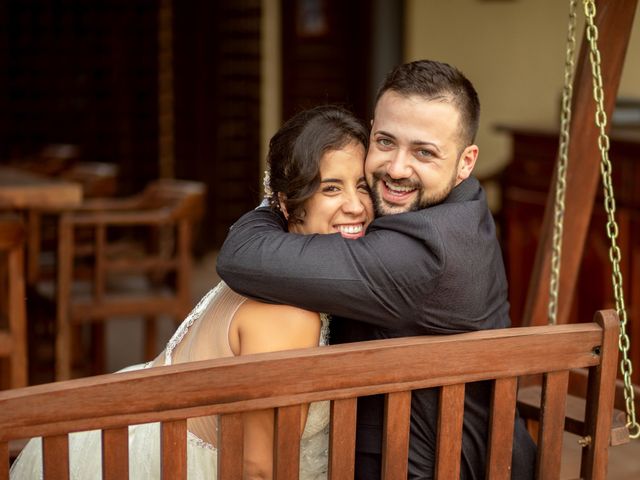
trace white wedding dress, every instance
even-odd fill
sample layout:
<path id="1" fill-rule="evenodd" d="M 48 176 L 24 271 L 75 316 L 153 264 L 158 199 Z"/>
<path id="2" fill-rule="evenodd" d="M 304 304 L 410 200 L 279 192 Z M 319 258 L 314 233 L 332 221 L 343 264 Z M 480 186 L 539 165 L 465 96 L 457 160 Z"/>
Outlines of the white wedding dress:
<path id="1" fill-rule="evenodd" d="M 173 352 L 189 331 L 198 328 L 198 320 L 207 315 L 214 315 L 213 327 L 218 341 L 214 342 L 215 358 L 233 356 L 228 340 L 228 329 L 235 312 L 246 299 L 232 291 L 224 282 L 219 282 L 198 304 L 175 332 L 164 352 L 164 365 L 171 365 Z M 305 428 L 301 441 L 300 458 L 300 480 L 324 480 L 327 476 L 329 417 L 329 402 L 318 402 L 310 405 Z M 129 471 L 131 480 L 160 479 L 160 423 L 151 423 L 129 427 Z M 69 454 L 70 478 L 74 480 L 92 480 L 101 478 L 101 435 L 99 430 L 74 433 L 69 435 Z M 217 479 L 217 449 L 188 430 L 187 446 L 188 479 L 193 480 Z M 30 440 L 12 466 L 10 473 L 11 480 L 42 479 L 42 460 L 41 437 Z M 322 314 L 320 345 L 327 345 L 329 320 L 327 315 Z M 153 367 L 157 361 L 125 368 L 121 372 Z"/>

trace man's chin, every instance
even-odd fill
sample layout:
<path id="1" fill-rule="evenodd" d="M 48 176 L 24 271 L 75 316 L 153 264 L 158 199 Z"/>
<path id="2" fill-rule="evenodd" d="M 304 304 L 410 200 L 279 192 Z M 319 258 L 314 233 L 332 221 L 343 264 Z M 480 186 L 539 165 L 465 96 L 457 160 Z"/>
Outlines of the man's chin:
<path id="1" fill-rule="evenodd" d="M 377 216 L 383 216 L 404 213 L 416 210 L 415 206 L 414 204 L 400 205 L 389 204 L 389 203 L 382 201 L 375 203 L 374 208 Z"/>

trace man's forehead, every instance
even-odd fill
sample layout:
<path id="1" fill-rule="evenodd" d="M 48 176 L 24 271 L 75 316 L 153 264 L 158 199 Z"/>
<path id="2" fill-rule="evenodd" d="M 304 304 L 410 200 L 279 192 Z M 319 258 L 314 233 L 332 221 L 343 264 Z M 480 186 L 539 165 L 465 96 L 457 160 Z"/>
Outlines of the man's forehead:
<path id="1" fill-rule="evenodd" d="M 430 128 L 436 126 L 444 127 L 448 125 L 453 127 L 458 125 L 460 116 L 458 109 L 449 101 L 441 99 L 429 99 L 417 95 L 403 96 L 393 92 L 387 92 L 380 99 L 376 107 L 372 124 L 372 132 L 381 129 L 394 134 L 410 134 L 410 130 L 416 129 L 414 134 L 424 127 Z"/>

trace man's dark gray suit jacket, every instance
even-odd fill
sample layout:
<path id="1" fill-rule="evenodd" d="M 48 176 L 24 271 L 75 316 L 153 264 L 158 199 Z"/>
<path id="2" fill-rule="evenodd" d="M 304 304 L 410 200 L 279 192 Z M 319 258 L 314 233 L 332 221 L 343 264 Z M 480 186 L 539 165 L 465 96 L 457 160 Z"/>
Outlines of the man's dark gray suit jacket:
<path id="1" fill-rule="evenodd" d="M 493 220 L 480 184 L 473 176 L 455 187 L 443 203 L 419 211 L 376 218 L 368 228 L 366 236 L 357 240 L 344 239 L 339 235 L 298 235 L 286 233 L 286 224 L 280 216 L 266 208 L 260 208 L 245 215 L 232 227 L 217 259 L 217 270 L 222 279 L 237 293 L 269 302 L 291 304 L 308 310 L 332 313 L 331 344 L 395 337 L 456 333 L 508 327 L 510 323 L 506 276 Z M 484 478 L 491 385 L 485 381 L 467 385 L 466 391 L 461 478 L 470 479 Z M 431 478 L 434 464 L 436 421 L 438 397 L 434 389 L 414 391 L 412 399 L 409 478 Z M 380 396 L 360 399 L 358 403 L 357 451 L 359 455 L 380 454 L 383 404 Z M 535 447 L 522 422 L 516 421 L 512 478 L 520 480 L 533 477 Z"/>

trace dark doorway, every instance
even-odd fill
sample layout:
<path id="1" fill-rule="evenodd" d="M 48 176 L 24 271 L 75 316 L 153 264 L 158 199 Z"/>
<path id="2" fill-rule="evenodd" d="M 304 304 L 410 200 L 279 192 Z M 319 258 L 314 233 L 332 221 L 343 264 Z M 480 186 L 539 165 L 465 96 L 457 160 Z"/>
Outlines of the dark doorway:
<path id="1" fill-rule="evenodd" d="M 347 2 L 336 0 L 282 0 L 282 67 L 283 118 L 287 118 L 302 109 L 325 103 L 338 103 L 351 110 L 361 118 L 369 118 L 371 92 L 368 81 L 370 71 L 371 43 L 371 2 L 367 0 L 355 0 Z"/>
<path id="2" fill-rule="evenodd" d="M 200 242 L 202 249 L 218 248 L 226 236 L 229 226 L 244 213 L 257 205 L 259 194 L 260 110 L 260 38 L 261 0 L 219 0 L 218 1 L 174 2 L 175 30 L 175 58 L 176 176 L 199 179 L 209 185 L 207 211 Z"/>

